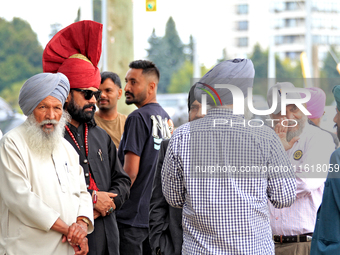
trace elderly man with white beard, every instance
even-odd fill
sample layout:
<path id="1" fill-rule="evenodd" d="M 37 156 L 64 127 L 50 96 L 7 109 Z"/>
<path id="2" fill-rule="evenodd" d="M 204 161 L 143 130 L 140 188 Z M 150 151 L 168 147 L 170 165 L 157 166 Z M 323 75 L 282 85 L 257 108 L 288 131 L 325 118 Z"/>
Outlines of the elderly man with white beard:
<path id="1" fill-rule="evenodd" d="M 334 144 L 331 136 L 326 132 L 309 124 L 307 120 L 307 116 L 294 104 L 290 104 L 286 106 L 286 115 L 281 115 L 281 88 L 295 88 L 294 85 L 288 82 L 278 83 L 269 90 L 267 96 L 268 104 L 271 108 L 272 102 L 273 89 L 276 88 L 278 101 L 276 110 L 270 116 L 274 121 L 275 125 L 274 129 L 281 141 L 295 172 L 297 186 L 296 195 L 296 200 L 290 208 L 276 209 L 269 204 L 270 219 L 271 223 L 273 237 L 275 244 L 275 254 L 309 254 L 311 245 L 317 211 L 321 203 L 323 192 L 324 182 L 327 175 L 328 166 L 330 157 L 334 149 Z M 301 95 L 295 92 L 286 94 L 286 99 L 301 99 Z"/>
<path id="2" fill-rule="evenodd" d="M 28 118 L 23 124 L 7 133 L 0 142 L 0 254 L 70 254 L 85 255 L 88 251 L 87 234 L 93 232 L 93 216 L 92 199 L 87 191 L 82 168 L 79 164 L 78 154 L 70 144 L 63 138 L 64 127 L 68 117 L 63 111 L 63 105 L 68 95 L 70 87 L 67 77 L 61 73 L 54 74 L 48 73 L 42 73 L 34 76 L 27 80 L 20 91 L 19 104 L 23 112 Z"/>

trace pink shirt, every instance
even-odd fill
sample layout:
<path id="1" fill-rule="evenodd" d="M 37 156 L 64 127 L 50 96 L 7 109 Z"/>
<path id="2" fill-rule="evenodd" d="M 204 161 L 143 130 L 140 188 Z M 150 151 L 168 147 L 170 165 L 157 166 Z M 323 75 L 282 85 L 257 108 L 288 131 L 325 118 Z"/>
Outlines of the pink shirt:
<path id="1" fill-rule="evenodd" d="M 297 194 L 296 200 L 291 207 L 279 209 L 276 209 L 268 202 L 272 232 L 273 235 L 296 235 L 313 232 L 314 229 L 317 211 L 321 203 L 323 194 L 324 182 L 327 176 L 329 165 L 329 161 L 331 154 L 334 150 L 334 142 L 330 134 L 307 123 L 298 141 L 294 144 L 292 148 L 286 152 L 292 164 L 294 170 L 296 170 Z"/>

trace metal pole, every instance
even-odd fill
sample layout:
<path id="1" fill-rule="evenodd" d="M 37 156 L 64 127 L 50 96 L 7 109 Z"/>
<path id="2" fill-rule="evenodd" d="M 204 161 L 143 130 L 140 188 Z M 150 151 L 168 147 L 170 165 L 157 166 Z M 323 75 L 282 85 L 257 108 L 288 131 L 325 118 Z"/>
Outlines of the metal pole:
<path id="1" fill-rule="evenodd" d="M 311 9 L 312 7 L 311 0 L 307 0 L 305 1 L 306 9 L 306 18 L 305 20 L 306 24 L 305 43 L 306 51 L 308 62 L 308 64 L 310 68 L 310 75 L 312 76 L 313 72 L 312 53 L 312 37 L 311 28 L 312 30 L 311 21 Z M 307 79 L 312 77 L 306 77 Z"/>
<path id="2" fill-rule="evenodd" d="M 193 37 L 193 70 L 193 76 L 194 80 L 195 78 L 197 79 L 201 78 L 201 71 L 199 62 L 199 58 L 197 48 L 197 41 L 195 37 Z"/>
<path id="3" fill-rule="evenodd" d="M 103 34 L 102 39 L 102 71 L 107 71 L 107 0 L 102 0 L 101 12 L 102 14 Z"/>
<path id="4" fill-rule="evenodd" d="M 275 43 L 274 27 L 274 19 L 273 10 L 270 10 L 270 28 L 269 43 L 268 62 L 268 91 L 276 82 L 276 70 L 275 55 L 274 48 Z"/>

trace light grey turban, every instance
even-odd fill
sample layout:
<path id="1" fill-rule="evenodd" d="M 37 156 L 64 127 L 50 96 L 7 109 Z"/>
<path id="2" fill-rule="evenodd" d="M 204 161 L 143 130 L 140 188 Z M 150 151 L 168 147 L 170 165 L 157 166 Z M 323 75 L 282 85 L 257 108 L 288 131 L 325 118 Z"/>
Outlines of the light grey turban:
<path id="1" fill-rule="evenodd" d="M 254 67 L 252 61 L 249 59 L 234 59 L 232 60 L 223 61 L 214 67 L 207 73 L 196 83 L 195 93 L 195 97 L 201 104 L 201 95 L 205 93 L 206 94 L 208 93 L 203 90 L 209 91 L 214 98 L 209 95 L 207 95 L 207 104 L 212 106 L 216 105 L 214 99 L 216 100 L 217 106 L 221 105 L 215 92 L 208 87 L 212 87 L 217 93 L 221 99 L 223 105 L 228 105 L 233 104 L 233 96 L 230 90 L 226 88 L 216 88 L 215 85 L 218 84 L 228 84 L 233 85 L 239 88 L 243 93 L 246 98 L 248 93 L 248 87 L 253 87 L 253 80 L 255 73 Z"/>
<path id="2" fill-rule="evenodd" d="M 57 99 L 64 105 L 70 89 L 69 81 L 65 75 L 61 73 L 42 73 L 35 75 L 27 80 L 22 87 L 19 94 L 19 105 L 23 112 L 26 116 L 30 115 L 40 102 L 48 96 L 52 96 Z"/>

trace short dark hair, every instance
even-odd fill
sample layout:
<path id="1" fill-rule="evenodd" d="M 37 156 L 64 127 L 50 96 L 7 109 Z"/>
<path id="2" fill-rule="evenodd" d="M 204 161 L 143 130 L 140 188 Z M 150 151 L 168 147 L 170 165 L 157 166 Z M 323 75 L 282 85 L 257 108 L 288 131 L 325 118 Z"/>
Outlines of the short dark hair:
<path id="1" fill-rule="evenodd" d="M 137 69 L 143 69 L 142 73 L 145 74 L 153 74 L 157 76 L 158 80 L 160 79 L 160 74 L 159 70 L 153 62 L 146 60 L 134 60 L 136 61 L 132 61 L 129 65 L 130 68 Z"/>
<path id="2" fill-rule="evenodd" d="M 121 81 L 119 77 L 116 73 L 106 71 L 101 73 L 101 85 L 106 79 L 110 78 L 114 83 L 116 85 L 120 88 L 121 88 Z"/>
<path id="3" fill-rule="evenodd" d="M 196 87 L 196 84 L 194 84 L 190 89 L 188 96 L 188 112 L 190 112 L 191 106 L 196 99 L 195 98 L 194 91 Z"/>

